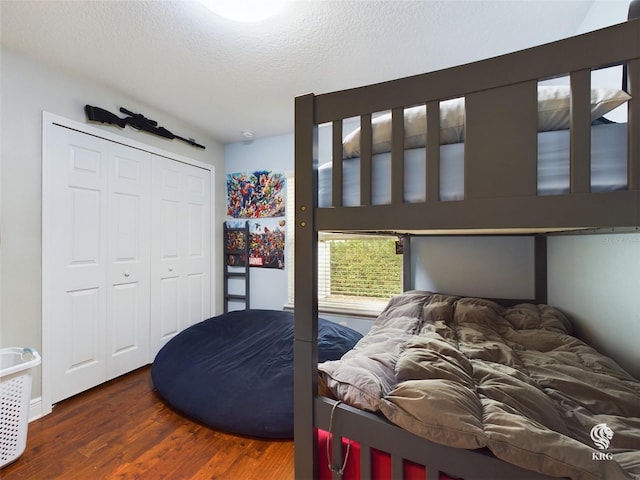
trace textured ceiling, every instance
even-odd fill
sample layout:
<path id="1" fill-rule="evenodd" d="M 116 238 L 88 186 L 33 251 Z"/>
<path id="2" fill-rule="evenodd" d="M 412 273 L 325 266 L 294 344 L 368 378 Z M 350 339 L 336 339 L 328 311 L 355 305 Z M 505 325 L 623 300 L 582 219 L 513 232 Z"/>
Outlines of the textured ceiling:
<path id="1" fill-rule="evenodd" d="M 224 143 L 240 141 L 242 130 L 254 131 L 256 138 L 293 131 L 293 97 L 306 92 L 323 93 L 425 72 L 513 51 L 575 34 L 594 0 L 404 1 L 350 1 L 306 0 L 290 1 L 276 18 L 258 23 L 237 23 L 217 17 L 196 1 L 1 1 L 1 39 L 4 46 L 68 73 L 98 83 L 202 128 Z"/>

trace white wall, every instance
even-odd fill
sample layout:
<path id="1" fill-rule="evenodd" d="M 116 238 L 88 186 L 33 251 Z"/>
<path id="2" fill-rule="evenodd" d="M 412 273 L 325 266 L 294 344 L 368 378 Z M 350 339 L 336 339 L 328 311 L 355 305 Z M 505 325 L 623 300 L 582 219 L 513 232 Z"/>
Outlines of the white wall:
<path id="1" fill-rule="evenodd" d="M 284 135 L 257 139 L 251 142 L 241 142 L 230 144 L 225 147 L 226 173 L 233 173 L 260 170 L 271 170 L 285 174 L 293 172 L 294 167 L 293 134 Z M 287 302 L 287 278 L 288 266 L 285 259 L 285 269 L 259 268 L 250 268 L 250 288 L 251 292 L 250 305 L 252 309 L 270 309 L 279 310 L 283 308 Z M 263 219 L 265 224 L 276 221 L 283 218 L 279 217 L 275 219 Z M 293 225 L 285 225 L 285 228 L 293 228 Z M 285 251 L 289 246 L 285 243 Z M 221 220 L 227 219 L 225 215 Z M 238 307 L 243 309 L 243 304 Z"/>
<path id="2" fill-rule="evenodd" d="M 595 0 L 589 10 L 587 14 L 575 33 L 579 34 L 587 32 L 624 22 L 627 18 L 630 0 Z"/>
<path id="3" fill-rule="evenodd" d="M 532 237 L 516 236 L 485 237 L 463 236 L 455 237 L 447 236 L 415 237 L 411 243 L 412 262 L 415 266 L 413 282 L 416 289 L 464 296 L 515 299 L 533 299 L 535 295 L 534 276 L 534 242 Z"/>
<path id="4" fill-rule="evenodd" d="M 0 86 L 1 106 L 0 213 L 1 217 L 0 270 L 0 346 L 31 346 L 41 351 L 42 308 L 41 299 L 41 184 L 42 112 L 46 111 L 80 122 L 85 122 L 84 104 L 92 104 L 117 113 L 120 106 L 145 114 L 176 134 L 196 138 L 198 142 L 206 146 L 206 150 L 198 149 L 177 140 L 173 141 L 125 128 L 96 125 L 101 128 L 171 152 L 216 166 L 216 181 L 215 218 L 224 218 L 224 148 L 202 128 L 197 128 L 132 100 L 125 95 L 54 71 L 3 48 L 1 54 Z M 41 395 L 39 368 L 34 379 L 33 397 Z M 221 278 L 222 251 L 220 253 L 214 278 Z M 222 305 L 222 296 L 220 292 L 215 302 L 219 309 Z M 220 230 L 215 236 L 222 239 Z"/>
<path id="5" fill-rule="evenodd" d="M 575 327 L 578 336 L 615 360 L 631 374 L 640 380 L 640 233 L 551 236 L 548 240 L 548 271 L 549 303 L 559 308 L 569 316 Z"/>

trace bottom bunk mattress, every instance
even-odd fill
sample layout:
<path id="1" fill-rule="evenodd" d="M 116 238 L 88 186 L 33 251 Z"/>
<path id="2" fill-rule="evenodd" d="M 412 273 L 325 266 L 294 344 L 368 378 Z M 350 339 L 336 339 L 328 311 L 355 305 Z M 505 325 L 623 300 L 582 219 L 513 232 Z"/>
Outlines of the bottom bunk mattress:
<path id="1" fill-rule="evenodd" d="M 628 127 L 626 123 L 612 123 L 591 126 L 591 192 L 603 192 L 621 190 L 627 187 L 627 133 Z M 538 133 L 538 155 L 537 182 L 539 195 L 552 195 L 569 193 L 570 180 L 570 130 L 558 130 Z M 464 143 L 455 143 L 440 146 L 440 198 L 443 202 L 464 199 Z M 404 200 L 410 203 L 425 201 L 426 195 L 425 179 L 426 175 L 425 148 L 415 148 L 405 151 L 404 183 L 405 187 Z M 391 152 L 375 154 L 372 160 L 372 204 L 391 204 Z M 360 206 L 360 159 L 356 157 L 343 160 L 343 206 Z M 318 197 L 319 207 L 330 207 L 332 203 L 332 163 L 324 163 L 318 170 Z"/>
<path id="2" fill-rule="evenodd" d="M 293 438 L 293 350 L 294 318 L 291 312 L 268 310 L 247 310 L 227 313 L 193 325 L 172 338 L 159 352 L 153 362 L 151 373 L 153 383 L 160 396 L 169 404 L 182 413 L 207 426 L 238 434 L 268 438 Z M 355 344 L 363 335 L 349 328 L 324 319 L 319 319 L 318 352 L 319 361 L 338 359 Z"/>
<path id="3" fill-rule="evenodd" d="M 393 298 L 367 335 L 339 361 L 330 361 L 319 365 L 319 392 L 358 408 L 382 414 L 391 422 L 417 435 L 439 444 L 468 449 L 488 448 L 497 458 L 529 470 L 551 476 L 587 480 L 640 478 L 640 383 L 612 361 L 573 336 L 571 324 L 563 314 L 550 306 L 525 304 L 507 308 L 490 301 L 414 291 Z"/>

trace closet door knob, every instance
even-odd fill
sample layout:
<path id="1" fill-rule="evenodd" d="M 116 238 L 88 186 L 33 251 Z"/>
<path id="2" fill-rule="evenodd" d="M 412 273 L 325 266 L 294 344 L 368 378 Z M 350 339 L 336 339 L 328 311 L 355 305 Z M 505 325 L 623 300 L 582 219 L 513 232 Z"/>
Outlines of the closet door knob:
<path id="1" fill-rule="evenodd" d="M 168 266 L 168 271 L 171 272 L 173 272 L 174 269 L 171 265 L 169 268 Z"/>
<path id="2" fill-rule="evenodd" d="M 129 277 L 130 275 L 130 273 L 129 272 L 125 272 L 123 273 L 124 277 Z"/>

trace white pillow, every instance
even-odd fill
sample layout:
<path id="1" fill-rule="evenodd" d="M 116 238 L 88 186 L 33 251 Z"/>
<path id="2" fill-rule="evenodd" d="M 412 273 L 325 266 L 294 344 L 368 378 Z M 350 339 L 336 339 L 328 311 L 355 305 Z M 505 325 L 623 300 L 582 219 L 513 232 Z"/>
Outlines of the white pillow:
<path id="1" fill-rule="evenodd" d="M 538 131 L 568 129 L 570 125 L 570 86 L 538 86 Z M 461 97 L 440 102 L 440 144 L 464 142 L 465 114 L 465 98 Z M 425 147 L 426 117 L 426 107 L 423 105 L 404 109 L 404 149 Z M 591 93 L 591 118 L 592 122 L 632 98 L 622 90 L 607 88 L 592 88 Z M 372 121 L 372 150 L 374 154 L 391 151 L 391 112 L 375 117 Z M 345 158 L 360 156 L 360 127 L 345 137 L 343 141 L 343 154 Z"/>
<path id="2" fill-rule="evenodd" d="M 461 97 L 441 102 L 440 107 L 440 144 L 457 143 L 464 141 L 465 103 L 465 97 Z M 404 149 L 411 149 L 425 146 L 426 118 L 426 105 L 406 108 L 404 112 Z M 391 151 L 391 113 L 387 113 L 372 119 L 373 154 Z M 343 154 L 345 158 L 360 156 L 360 128 L 357 128 L 343 139 Z"/>
<path id="3" fill-rule="evenodd" d="M 563 86 L 538 86 L 538 127 L 539 131 L 545 131 L 566 129 L 570 128 L 570 88 L 567 84 Z M 631 98 L 628 94 L 621 90 L 609 88 L 593 88 L 591 91 L 591 120 L 593 121 L 626 102 Z"/>

